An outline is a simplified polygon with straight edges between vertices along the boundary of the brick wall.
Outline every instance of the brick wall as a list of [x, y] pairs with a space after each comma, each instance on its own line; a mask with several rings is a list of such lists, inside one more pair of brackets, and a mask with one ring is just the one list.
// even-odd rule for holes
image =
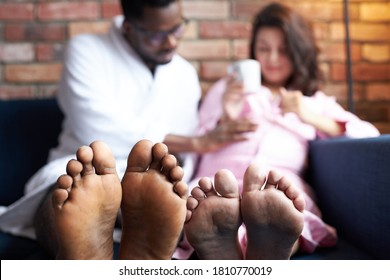
[[[104, 32], [109, 26], [111, 17], [120, 12], [118, 0], [0, 0], [0, 99], [41, 98], [55, 96], [61, 69], [61, 61], [64, 43], [71, 37], [84, 32]], [[356, 113], [362, 118], [374, 123], [382, 133], [390, 133], [390, 0], [350, 0], [349, 8], [351, 23], [350, 30], [352, 42], [352, 55], [355, 102]], [[250, 21], [254, 13], [268, 1], [256, 0], [184, 0], [185, 15], [191, 20], [184, 39], [179, 48], [179, 52], [193, 63], [198, 70], [204, 91], [217, 79], [225, 74], [228, 63], [234, 59], [247, 57], [248, 39], [250, 32]], [[286, 0], [281, 1], [297, 9], [314, 23], [315, 34], [322, 51], [321, 60], [322, 67], [326, 74], [327, 80], [325, 92], [336, 97], [342, 105], [346, 107], [347, 93], [344, 38], [345, 32], [343, 21], [343, 0]]]

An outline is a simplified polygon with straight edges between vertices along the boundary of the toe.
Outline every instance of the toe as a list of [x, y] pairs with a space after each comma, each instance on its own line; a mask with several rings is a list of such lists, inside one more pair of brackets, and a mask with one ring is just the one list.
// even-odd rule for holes
[[128, 157], [127, 166], [127, 172], [145, 172], [149, 167], [152, 161], [152, 150], [153, 144], [151, 141], [147, 140], [142, 140], [138, 142], [137, 142], [133, 148], [132, 149]]
[[189, 197], [187, 201], [187, 209], [193, 211], [191, 210], [197, 209], [195, 208], [199, 205], [199, 201], [193, 197]]
[[282, 178], [283, 178], [278, 172], [271, 170], [268, 175], [268, 177], [264, 188], [266, 189], [271, 188], [279, 188], [279, 184]]
[[231, 198], [235, 198], [239, 197], [238, 183], [236, 178], [231, 171], [230, 171], [226, 169], [222, 169], [216, 173], [214, 182], [216, 191], [222, 196], [224, 197]]
[[217, 195], [214, 190], [214, 187], [212, 182], [210, 178], [208, 177], [204, 177], [200, 179], [198, 183], [200, 189], [205, 193], [207, 193], [207, 195]]
[[73, 159], [69, 161], [66, 167], [66, 171], [68, 175], [76, 181], [80, 180], [81, 178], [81, 173], [83, 169], [83, 167], [82, 163], [76, 160]]
[[77, 160], [82, 163], [83, 167], [81, 173], [83, 175], [93, 174], [94, 172], [94, 168], [92, 163], [93, 157], [94, 156], [91, 147], [86, 146], [82, 146], [76, 151]]
[[152, 149], [152, 160], [150, 164], [150, 168], [159, 171], [162, 169], [162, 161], [165, 156], [168, 155], [168, 149], [166, 145], [161, 143], [158, 143], [154, 145]]
[[[162, 158], [161, 163], [162, 170], [161, 171], [166, 177], [171, 178], [171, 170], [177, 167], [177, 162], [176, 157], [170, 154], [167, 155], [166, 155]], [[173, 181], [177, 181], [177, 178], [176, 180]]]
[[282, 190], [288, 198], [293, 201], [294, 205], [296, 209], [302, 212], [304, 210], [305, 206], [305, 202], [304, 198], [298, 189], [293, 186], [291, 182], [287, 178], [283, 177], [279, 180], [278, 184], [278, 188], [281, 192]]
[[62, 175], [58, 178], [57, 182], [56, 187], [62, 189], [69, 190], [72, 186], [73, 180], [71, 176], [67, 175]]
[[170, 172], [168, 176], [173, 182], [181, 181], [183, 179], [184, 173], [183, 169], [179, 166], [176, 166], [170, 170]]
[[109, 174], [115, 174], [116, 172], [115, 163], [115, 159], [109, 147], [105, 143], [100, 141], [95, 141], [97, 142], [93, 142], [90, 146], [93, 153], [93, 165], [95, 169], [95, 172], [100, 175]]
[[206, 197], [206, 195], [204, 191], [199, 187], [195, 187], [191, 192], [191, 194], [192, 198], [197, 200], [198, 201], [204, 200]]
[[52, 204], [54, 209], [62, 209], [63, 206], [66, 200], [68, 199], [69, 195], [68, 191], [64, 189], [58, 188], [54, 190], [52, 194]]
[[247, 169], [244, 175], [243, 186], [243, 192], [249, 192], [262, 189], [266, 181], [266, 176], [262, 173], [261, 168], [259, 165], [255, 164], [251, 164]]
[[187, 184], [186, 184], [182, 181], [178, 182], [174, 185], [174, 190], [178, 195], [180, 197], [184, 199], [187, 198], [188, 194], [187, 196], [188, 189]]

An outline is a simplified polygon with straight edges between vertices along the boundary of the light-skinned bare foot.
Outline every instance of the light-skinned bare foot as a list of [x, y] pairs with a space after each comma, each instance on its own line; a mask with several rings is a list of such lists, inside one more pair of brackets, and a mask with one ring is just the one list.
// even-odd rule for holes
[[238, 239], [238, 229], [242, 223], [240, 212], [240, 198], [237, 180], [231, 172], [223, 169], [217, 172], [214, 179], [214, 186], [210, 178], [202, 178], [199, 182], [199, 186], [193, 189], [187, 203], [187, 214], [185, 228], [185, 233], [189, 242], [195, 250], [200, 259], [242, 259], [242, 254]]
[[57, 244], [58, 252], [56, 257], [59, 259], [113, 259], [113, 231], [121, 200], [121, 185], [115, 169], [115, 160], [108, 146], [102, 142], [97, 141], [88, 146], [84, 146], [78, 149], [76, 155], [78, 160], [72, 160], [67, 163], [67, 174], [63, 175], [58, 178], [56, 188], [53, 192], [52, 197], [52, 203], [55, 217], [54, 221], [54, 225], [57, 238]]
[[259, 165], [250, 165], [246, 171], [244, 178], [241, 206], [242, 217], [247, 231], [247, 241], [246, 259], [289, 259], [297, 246], [298, 239], [303, 229], [303, 212], [305, 205], [304, 198], [294, 186], [284, 177], [273, 171], [269, 172], [268, 176], [262, 175]]
[[187, 186], [182, 180], [184, 174], [182, 168], [178, 166], [176, 158], [168, 152], [167, 146], [161, 143], [155, 144], [147, 140], [140, 140], [129, 153], [127, 170], [122, 180], [122, 191], [123, 197], [121, 206], [122, 216], [122, 234], [119, 259], [171, 259], [182, 232], [186, 214]]

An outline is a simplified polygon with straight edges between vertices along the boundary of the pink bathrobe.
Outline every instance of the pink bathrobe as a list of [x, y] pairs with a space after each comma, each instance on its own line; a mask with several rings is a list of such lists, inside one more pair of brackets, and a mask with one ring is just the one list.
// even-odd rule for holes
[[[315, 128], [302, 122], [295, 113], [283, 114], [279, 107], [280, 101], [274, 99], [268, 88], [262, 87], [257, 93], [248, 94], [240, 117], [251, 118], [259, 124], [258, 131], [248, 134], [248, 140], [230, 145], [216, 152], [205, 154], [200, 159], [198, 169], [190, 185], [190, 189], [196, 186], [200, 178], [205, 176], [213, 178], [216, 172], [223, 168], [231, 170], [238, 180], [241, 191], [244, 172], [251, 162], [257, 162], [261, 164], [265, 172], [272, 169], [278, 171], [293, 182], [302, 192], [305, 198], [306, 206], [304, 213], [304, 227], [300, 240], [300, 250], [306, 252], [312, 252], [318, 247], [324, 247], [335, 246], [337, 239], [336, 230], [322, 221], [320, 212], [315, 203], [315, 196], [309, 187], [300, 176], [305, 168], [308, 150], [308, 143], [318, 137], [325, 138]], [[343, 109], [333, 98], [326, 95], [322, 92], [318, 92], [311, 97], [304, 97], [304, 101], [311, 110], [324, 116], [330, 117], [345, 126], [345, 137], [374, 137], [379, 135], [378, 130], [368, 122], [363, 121], [353, 114]], [[200, 120], [198, 133], [202, 134], [214, 128], [222, 114], [222, 97], [226, 87], [226, 79], [221, 79], [210, 90], [203, 101], [200, 111]], [[193, 251], [190, 245], [185, 241], [180, 244], [173, 257], [181, 259], [188, 258]], [[241, 226], [239, 233], [240, 241], [244, 251], [246, 247], [245, 227]]]

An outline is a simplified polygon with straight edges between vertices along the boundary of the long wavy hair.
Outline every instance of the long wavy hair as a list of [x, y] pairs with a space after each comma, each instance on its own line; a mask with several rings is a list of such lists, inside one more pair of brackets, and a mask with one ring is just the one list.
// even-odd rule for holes
[[292, 9], [279, 3], [271, 3], [260, 10], [254, 19], [252, 26], [252, 32], [250, 44], [250, 58], [255, 59], [256, 37], [259, 30], [264, 27], [276, 27], [281, 29], [285, 37], [288, 50], [293, 66], [293, 73], [286, 83], [285, 87], [291, 90], [300, 90], [304, 95], [309, 96], [313, 95], [319, 88], [323, 80], [323, 74], [320, 70], [318, 60], [319, 50], [316, 44], [312, 28], [308, 21]]

